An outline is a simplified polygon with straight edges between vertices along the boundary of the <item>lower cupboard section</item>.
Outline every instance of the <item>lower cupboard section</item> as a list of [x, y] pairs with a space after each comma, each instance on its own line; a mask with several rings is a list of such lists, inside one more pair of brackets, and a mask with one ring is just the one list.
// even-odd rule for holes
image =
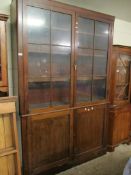
[[108, 138], [108, 150], [110, 151], [114, 151], [114, 148], [120, 144], [123, 143], [129, 143], [130, 139], [130, 135], [131, 119], [131, 105], [129, 104], [121, 106], [120, 106], [116, 108], [112, 108], [114, 109], [110, 110], [109, 115], [109, 127], [108, 134], [109, 132], [108, 136], [109, 140]]
[[44, 172], [48, 170], [57, 166], [60, 166], [67, 163], [69, 160], [70, 155], [72, 147], [71, 139], [72, 135], [72, 131], [71, 127], [72, 123], [72, 112], [68, 111], [63, 111], [65, 112], [56, 112], [37, 115], [27, 117], [22, 119], [23, 137], [23, 153], [25, 162], [24, 163], [24, 171], [26, 175], [32, 174], [30, 175], [39, 174], [40, 172]]
[[[22, 117], [23, 149], [24, 171], [24, 175], [36, 175], [42, 173], [42, 175], [47, 174], [50, 170], [54, 171], [64, 166], [70, 167], [83, 161], [84, 160], [88, 160], [99, 155], [99, 154], [103, 153], [106, 147], [105, 141], [106, 127], [106, 115], [105, 105], [100, 107], [95, 107], [91, 108], [90, 112], [86, 112], [85, 107], [75, 111], [71, 110], [55, 112], [46, 113], [37, 115], [24, 116]], [[81, 154], [85, 158], [81, 161]]]

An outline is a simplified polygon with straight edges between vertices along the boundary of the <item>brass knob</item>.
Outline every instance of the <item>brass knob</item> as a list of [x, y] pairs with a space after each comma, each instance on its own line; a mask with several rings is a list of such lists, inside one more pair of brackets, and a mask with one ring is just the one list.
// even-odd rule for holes
[[94, 107], [91, 107], [91, 110], [94, 110]]
[[87, 108], [85, 108], [85, 111], [87, 111]]

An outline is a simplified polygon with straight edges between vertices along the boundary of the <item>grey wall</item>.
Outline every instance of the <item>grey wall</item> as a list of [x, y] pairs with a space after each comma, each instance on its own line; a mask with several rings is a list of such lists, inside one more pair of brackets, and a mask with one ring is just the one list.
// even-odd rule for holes
[[55, 0], [57, 1], [65, 3], [74, 5], [96, 11], [101, 12], [112, 15], [119, 19], [131, 22], [131, 0]]

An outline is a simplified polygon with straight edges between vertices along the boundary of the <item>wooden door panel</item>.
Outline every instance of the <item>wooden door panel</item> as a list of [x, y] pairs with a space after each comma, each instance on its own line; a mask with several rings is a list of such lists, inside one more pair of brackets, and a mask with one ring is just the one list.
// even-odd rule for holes
[[112, 140], [113, 142], [113, 144], [118, 144], [125, 140], [129, 139], [130, 123], [130, 111], [125, 111], [123, 112], [116, 112], [115, 114], [113, 126], [115, 126], [112, 128], [114, 128]]
[[82, 110], [77, 110], [75, 114], [76, 120], [75, 124], [76, 140], [75, 138], [76, 142], [75, 149], [77, 154], [82, 153], [98, 148], [102, 147], [103, 141], [103, 136], [104, 138], [103, 132], [104, 128], [105, 110], [102, 108], [94, 108], [93, 110], [89, 111], [83, 108]]
[[45, 167], [51, 164], [61, 160], [67, 159], [69, 158], [70, 148], [70, 116], [69, 112], [56, 112], [58, 113], [46, 114], [42, 114], [38, 116], [34, 116], [29, 118], [28, 123], [28, 129], [29, 149], [29, 158], [31, 169], [33, 169], [41, 167]]

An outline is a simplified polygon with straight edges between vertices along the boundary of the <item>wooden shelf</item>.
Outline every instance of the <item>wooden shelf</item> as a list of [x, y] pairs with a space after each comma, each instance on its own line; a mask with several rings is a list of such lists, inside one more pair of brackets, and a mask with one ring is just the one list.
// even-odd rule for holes
[[46, 27], [41, 28], [46, 31], [43, 32], [50, 32], [51, 30], [51, 32], [55, 30], [58, 31], [56, 30], [60, 31], [71, 32], [71, 30], [65, 28], [51, 27], [52, 28], [48, 27], [44, 26]]
[[[51, 106], [50, 101], [49, 103], [47, 102], [43, 103], [33, 104], [31, 104], [29, 106], [30, 109], [37, 108], [43, 108], [44, 107], [45, 108]], [[69, 104], [67, 103], [55, 101], [53, 103], [52, 101], [52, 106], [61, 106]]]
[[[29, 54], [30, 53], [37, 53], [46, 54], [50, 55], [50, 45], [48, 44], [40, 44], [32, 43], [28, 43]], [[69, 55], [70, 53], [70, 51], [65, 53], [65, 52], [60, 51], [62, 52], [56, 51], [54, 53], [54, 50], [52, 54], [55, 55], [55, 54], [62, 55]], [[52, 45], [52, 47], [59, 47], [70, 48], [70, 46], [58, 45]]]
[[95, 54], [94, 52], [94, 57], [105, 58], [107, 57], [105, 55]]
[[45, 77], [33, 77], [28, 79], [30, 80], [27, 82], [31, 83], [44, 82], [65, 82], [70, 81], [70, 78], [68, 77], [63, 78], [65, 77], [51, 77], [53, 78]]
[[94, 96], [92, 99], [92, 101], [105, 100], [106, 99], [106, 95], [105, 97], [99, 96]]
[[101, 37], [108, 37], [108, 35], [106, 34], [97, 34], [85, 32], [78, 32], [80, 31], [76, 32], [79, 34], [92, 36]]
[[35, 82], [33, 83], [38, 82], [49, 82], [50, 81], [50, 77], [29, 77], [28, 83], [29, 82], [30, 83]]
[[81, 48], [79, 46], [79, 50], [78, 55], [80, 58], [82, 56], [87, 57], [90, 56], [88, 57], [93, 57], [93, 49]]
[[79, 77], [78, 76], [77, 81], [92, 81], [92, 77]]
[[103, 77], [96, 77], [98, 78], [93, 78], [93, 81], [100, 80], [105, 80], [107, 78]]
[[[85, 98], [87, 97], [77, 97], [76, 101], [79, 103], [80, 102], [90, 102], [91, 101], [91, 97], [89, 96], [90, 97]], [[81, 95], [85, 95], [84, 91], [83, 93], [78, 93]]]
[[29, 106], [30, 109], [37, 108], [41, 108], [45, 107], [43, 108], [50, 106], [50, 101], [49, 103], [45, 102], [45, 103], [31, 104]]
[[[79, 51], [80, 49], [83, 50], [83, 52], [81, 51], [81, 52], [78, 52], [78, 56], [80, 57], [80, 56], [100, 57], [100, 58], [106, 58], [106, 55], [98, 54], [98, 52], [106, 52], [106, 50], [95, 50], [96, 52], [94, 52], [94, 54], [93, 54], [93, 49], [92, 48], [81, 47], [81, 46], [79, 46]], [[86, 50], [86, 53], [84, 53], [84, 50]], [[89, 53], [90, 52], [90, 53]], [[96, 53], [97, 52], [97, 53]]]
[[93, 77], [89, 76], [91, 77], [83, 76], [77, 78], [77, 81], [85, 81], [89, 80], [92, 81], [92, 79], [95, 80], [99, 80], [106, 79], [106, 75], [102, 76], [96, 76], [92, 78]]
[[96, 55], [95, 53], [94, 57], [93, 54], [92, 55], [90, 54], [86, 54], [82, 53], [84, 54], [78, 54], [80, 58], [80, 56], [84, 56], [88, 57], [87, 56], [93, 57], [107, 58], [105, 56], [101, 55]]
[[79, 34], [85, 35], [94, 36], [94, 33], [85, 32], [81, 32], [77, 31], [78, 35]]
[[45, 44], [46, 45], [42, 44], [44, 45], [41, 44], [41, 45], [33, 43], [29, 44], [31, 43], [28, 44], [29, 53], [44, 53], [42, 54], [46, 53], [49, 54], [50, 52], [50, 47], [47, 43], [47, 45]]
[[108, 37], [108, 34], [95, 34], [96, 37]]
[[65, 28], [61, 28], [53, 27], [52, 29], [51, 27], [51, 32], [54, 30], [58, 31], [56, 30], [60, 31], [65, 32], [70, 32], [71, 34], [71, 30]]

